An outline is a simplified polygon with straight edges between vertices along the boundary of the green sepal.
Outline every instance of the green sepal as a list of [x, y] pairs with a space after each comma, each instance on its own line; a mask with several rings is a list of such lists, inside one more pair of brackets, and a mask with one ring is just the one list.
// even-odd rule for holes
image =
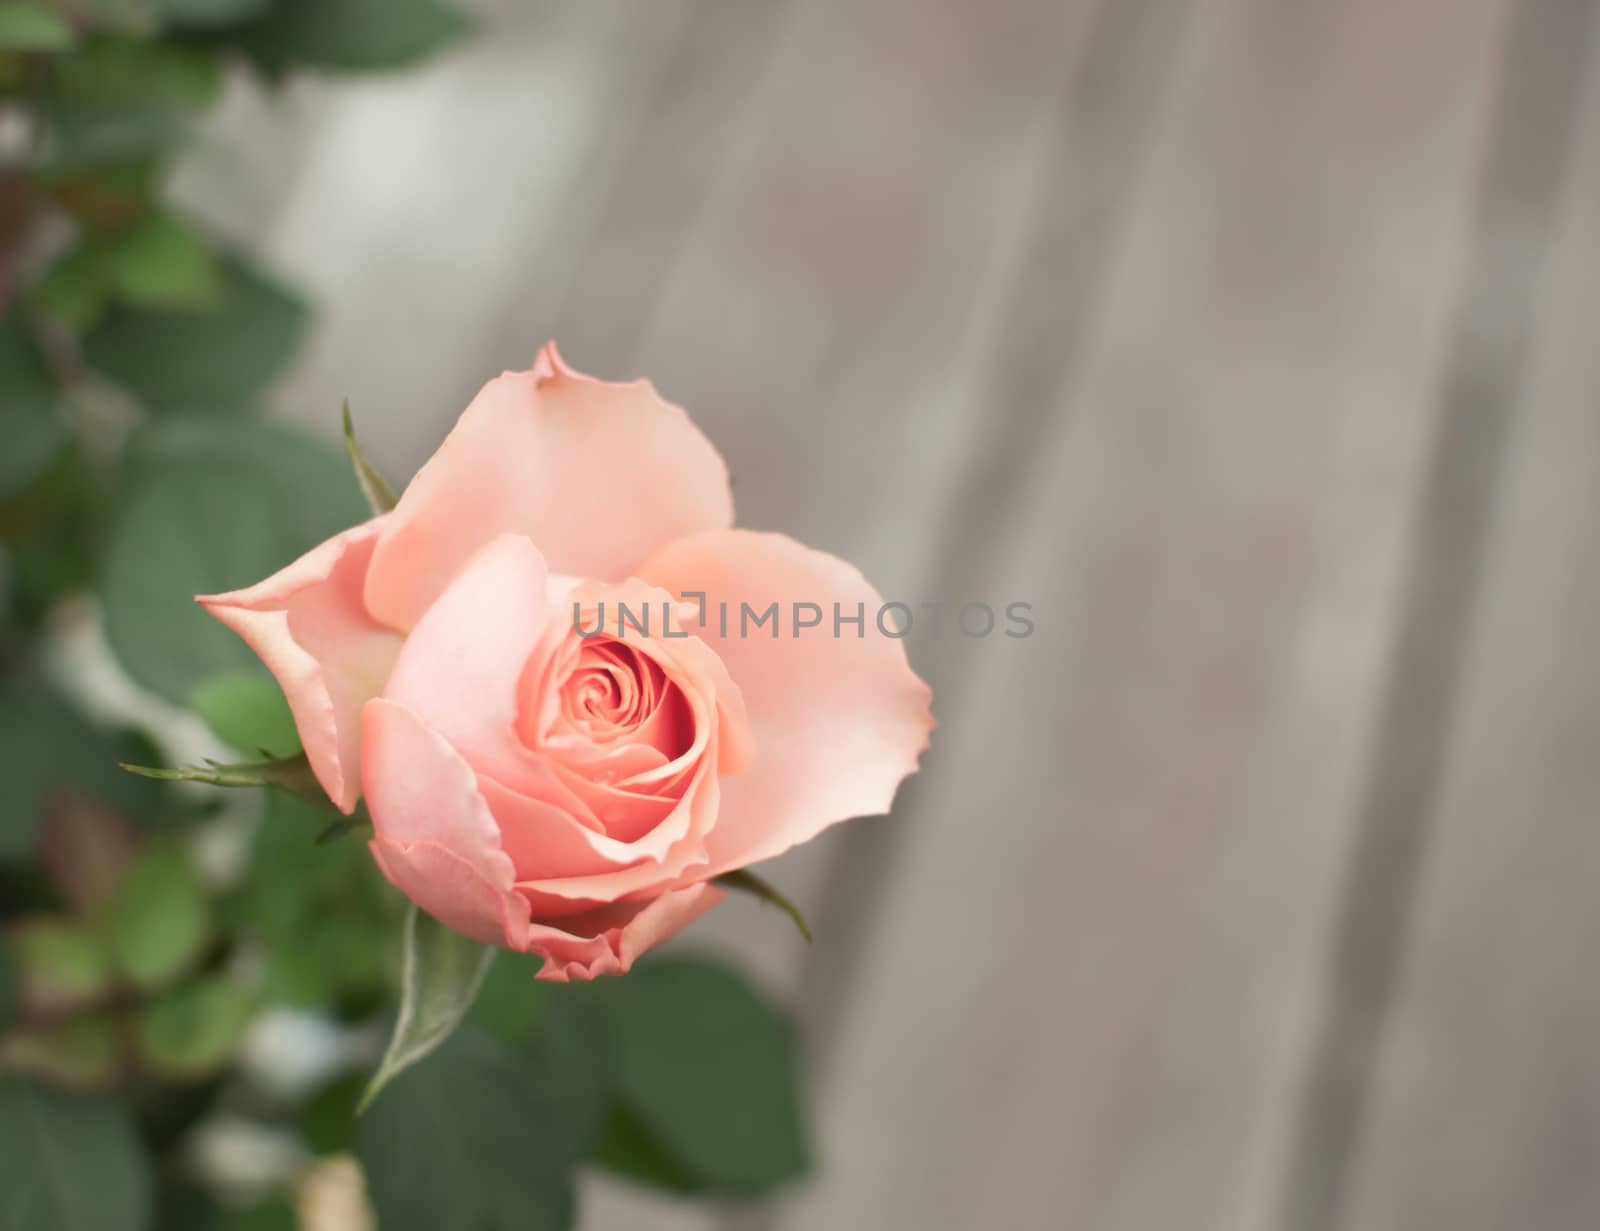
[[456, 1029], [475, 998], [496, 951], [454, 931], [413, 906], [408, 911], [404, 932], [401, 1006], [388, 1046], [356, 1109], [360, 1115], [392, 1079], [439, 1047]]
[[358, 443], [355, 435], [348, 400], [343, 405], [342, 416], [344, 441], [358, 484], [374, 515], [380, 515], [390, 511], [397, 505], [397, 498], [391, 486], [378, 468], [367, 457]]
[[167, 768], [120, 763], [120, 768], [139, 776], [164, 782], [195, 782], [224, 787], [275, 787], [315, 804], [333, 806], [317, 780], [304, 753], [289, 757], [271, 757], [250, 762], [223, 763], [207, 760], [203, 764]]
[[746, 869], [740, 869], [714, 877], [714, 884], [750, 893], [763, 901], [778, 908], [788, 914], [805, 940], [811, 944], [813, 936], [803, 915], [796, 904], [765, 880]]

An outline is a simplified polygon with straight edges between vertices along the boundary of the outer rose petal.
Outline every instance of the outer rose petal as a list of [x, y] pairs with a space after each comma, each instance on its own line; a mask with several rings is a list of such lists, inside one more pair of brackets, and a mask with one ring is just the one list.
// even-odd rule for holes
[[531, 537], [554, 572], [610, 581], [625, 579], [656, 548], [679, 536], [731, 525], [732, 503], [726, 468], [717, 452], [680, 408], [663, 401], [649, 382], [606, 383], [578, 373], [565, 365], [551, 343], [542, 350], [530, 372], [506, 373], [483, 388], [439, 450], [409, 484], [375, 553], [365, 596], [372, 614], [400, 629], [410, 628], [472, 554], [498, 534], [513, 532]]
[[230, 593], [196, 598], [207, 611], [240, 635], [263, 660], [286, 694], [307, 758], [320, 783], [340, 810], [352, 812], [360, 792], [361, 706], [382, 691], [402, 639], [370, 618], [361, 599], [368, 565], [387, 518], [380, 517], [330, 539], [279, 572], [252, 587]]
[[548, 921], [532, 922], [529, 900], [514, 888], [512, 861], [503, 849], [497, 825], [470, 766], [438, 735], [402, 706], [380, 698], [369, 703], [364, 714], [367, 797], [376, 833], [370, 849], [387, 878], [428, 914], [480, 942], [536, 953], [546, 959], [538, 977], [554, 981], [625, 972], [642, 952], [675, 934], [722, 898], [721, 890], [703, 883], [670, 890], [644, 900], [603, 905]]
[[373, 854], [388, 879], [422, 909], [449, 926], [484, 943], [521, 948], [527, 932], [530, 910], [528, 902], [512, 888], [515, 872], [472, 769], [448, 743], [408, 709], [392, 701], [377, 698], [364, 709], [363, 781], [374, 826]]
[[[899, 782], [913, 771], [934, 724], [929, 712], [930, 690], [910, 669], [903, 644], [876, 631], [875, 616], [883, 600], [854, 566], [781, 535], [724, 529], [679, 540], [659, 551], [639, 571], [645, 580], [678, 593], [704, 592], [709, 614], [703, 627], [688, 626], [717, 651], [741, 691], [755, 740], [755, 757], [745, 771], [722, 778], [721, 813], [707, 840], [711, 861], [706, 877], [769, 858], [846, 818], [887, 812]], [[776, 600], [780, 611], [776, 637], [753, 627], [748, 637], [739, 637], [740, 603], [748, 602], [757, 613]], [[861, 603], [865, 613], [864, 636], [833, 636], [833, 603], [850, 617]], [[814, 602], [824, 610], [823, 625], [793, 633], [793, 604]], [[727, 603], [729, 636], [719, 636], [718, 603]]]
[[718, 794], [714, 760], [706, 766], [704, 781], [695, 783], [675, 807], [683, 816], [670, 816], [662, 825], [682, 835], [675, 840], [646, 847], [617, 840], [583, 824], [567, 809], [511, 791], [484, 775], [478, 784], [500, 829], [502, 843], [517, 869], [517, 887], [546, 914], [565, 914], [622, 898], [663, 888], [696, 873], [705, 863], [704, 847], [696, 835], [714, 823]]
[[501, 892], [473, 865], [444, 846], [425, 841], [407, 846], [377, 837], [368, 844], [377, 863], [388, 880], [427, 913], [457, 931], [483, 944], [506, 947], [510, 937], [526, 934], [527, 904]]
[[561, 918], [557, 924], [532, 924], [525, 949], [539, 954], [545, 959], [537, 978], [559, 982], [627, 972], [640, 954], [671, 937], [723, 899], [723, 891], [702, 881], [641, 902], [620, 903]]

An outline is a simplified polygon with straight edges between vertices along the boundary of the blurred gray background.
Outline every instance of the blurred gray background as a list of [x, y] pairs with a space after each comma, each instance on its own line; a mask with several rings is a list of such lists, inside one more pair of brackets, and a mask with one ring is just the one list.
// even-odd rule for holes
[[646, 375], [693, 413], [731, 462], [742, 524], [780, 530], [859, 562], [890, 599], [1034, 604], [1031, 639], [911, 638], [943, 726], [892, 817], [845, 825], [766, 870], [806, 907], [819, 935], [808, 951], [777, 913], [731, 901], [688, 938], [736, 953], [800, 1014], [813, 1060], [821, 1163], [816, 1181], [765, 1211], [709, 1210], [598, 1183], [586, 1193], [588, 1231], [1055, 1228], [1083, 1231], [1590, 1231], [1600, 1224], [1600, 675], [1592, 655], [1600, 613], [1600, 10], [1580, 0], [480, 0], [481, 37], [414, 76], [297, 88], [279, 105], [239, 92], [221, 118], [250, 156], [201, 155], [183, 193], [321, 299], [321, 331], [280, 405], [329, 430], [346, 395], [374, 452], [399, 476], [423, 461], [479, 385], [555, 336], [574, 365], [610, 377]]

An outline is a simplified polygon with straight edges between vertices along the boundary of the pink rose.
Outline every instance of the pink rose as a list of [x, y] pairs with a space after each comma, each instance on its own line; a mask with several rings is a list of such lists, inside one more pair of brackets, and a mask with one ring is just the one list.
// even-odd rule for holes
[[[930, 691], [909, 668], [903, 646], [876, 627], [881, 598], [852, 565], [781, 536], [734, 529], [727, 468], [706, 438], [647, 382], [603, 383], [567, 368], [551, 344], [529, 372], [505, 374], [485, 387], [391, 512], [335, 537], [253, 588], [198, 600], [249, 643], [284, 687], [312, 768], [333, 801], [348, 813], [364, 795], [376, 829], [371, 849], [387, 878], [428, 913], [477, 940], [542, 955], [546, 980], [616, 973], [719, 901], [713, 877], [774, 856], [844, 818], [884, 812], [928, 741]], [[776, 602], [778, 621], [741, 627], [742, 603], [757, 617]]]

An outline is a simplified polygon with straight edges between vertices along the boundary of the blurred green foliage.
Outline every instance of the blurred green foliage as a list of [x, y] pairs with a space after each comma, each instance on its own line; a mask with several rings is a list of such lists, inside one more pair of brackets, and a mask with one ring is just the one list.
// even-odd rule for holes
[[329, 1007], [344, 1017], [357, 1020], [384, 1005], [392, 991], [395, 953], [403, 903], [389, 890], [360, 841], [344, 840], [318, 845], [315, 840], [328, 822], [326, 813], [290, 795], [274, 792], [268, 799], [267, 814], [255, 833], [250, 860], [252, 875], [223, 905], [232, 927], [252, 935], [260, 946], [266, 995], [276, 1003], [308, 1008]]
[[300, 751], [300, 741], [288, 703], [274, 681], [255, 670], [243, 670], [212, 675], [191, 693], [190, 703], [220, 740], [242, 753], [278, 757], [289, 757]]
[[98, 1231], [136, 1231], [151, 1225], [148, 1212], [152, 1197], [152, 1175], [130, 1116], [113, 1102], [73, 1097], [46, 1089], [36, 1082], [0, 1076], [0, 1141], [6, 1145], [6, 1202], [3, 1226], [21, 1231], [72, 1231], [76, 1228], [94, 1228]]
[[[22, 117], [26, 141], [0, 150], [0, 668], [0, 1231], [261, 1231], [295, 1225], [290, 1191], [242, 1206], [209, 1189], [185, 1148], [186, 1137], [222, 1106], [280, 1124], [318, 1153], [358, 1152], [385, 1231], [570, 1227], [574, 1168], [591, 1164], [674, 1193], [751, 1197], [798, 1177], [808, 1166], [795, 1041], [782, 1015], [739, 975], [708, 961], [651, 959], [626, 978], [563, 988], [534, 982], [535, 962], [511, 953], [497, 957], [463, 1027], [425, 1061], [404, 1071], [361, 1119], [353, 1114], [373, 1056], [295, 1096], [258, 1089], [239, 1062], [242, 1043], [263, 1008], [295, 1009], [370, 1030], [395, 1004], [403, 901], [385, 883], [358, 837], [324, 842], [329, 813], [289, 794], [259, 792], [255, 817], [222, 821], [217, 798], [122, 773], [116, 763], [161, 764], [147, 733], [107, 728], [53, 677], [41, 646], [62, 604], [91, 591], [99, 601], [107, 641], [129, 676], [160, 699], [192, 711], [241, 756], [293, 756], [300, 746], [283, 696], [246, 646], [195, 606], [192, 595], [248, 586], [368, 513], [347, 461], [324, 440], [254, 417], [310, 327], [311, 311], [293, 290], [177, 210], [163, 195], [172, 163], [230, 80], [272, 87], [293, 72], [391, 69], [417, 62], [463, 35], [467, 22], [443, 0], [0, 0], [0, 113]], [[199, 851], [212, 826], [234, 827], [246, 849], [233, 875], [206, 874]]]
[[267, 678], [252, 651], [235, 635], [194, 604], [193, 595], [228, 591], [259, 581], [325, 538], [365, 519], [364, 508], [345, 461], [334, 448], [286, 426], [254, 420], [233, 424], [177, 417], [141, 427], [130, 442], [120, 510], [104, 544], [99, 579], [108, 639], [131, 676], [150, 689], [182, 704], [216, 676], [252, 669]]
[[[384, 1231], [459, 1226], [501, 1231], [571, 1226], [569, 1176], [578, 1164], [596, 1165], [628, 1180], [674, 1193], [739, 1199], [759, 1196], [806, 1174], [810, 1159], [798, 1092], [802, 1087], [797, 1044], [785, 1016], [739, 974], [710, 958], [649, 956], [625, 977], [567, 986], [534, 982], [535, 960], [505, 952], [497, 957], [465, 1024], [431, 1058], [397, 1076], [355, 1126], [355, 1142]], [[529, 1140], [541, 1143], [535, 1159], [522, 1147]], [[348, 1086], [335, 1087], [341, 1100], [353, 1097]], [[337, 1136], [323, 1146], [347, 1148]], [[521, 1152], [520, 1166], [506, 1155]]]
[[162, 197], [170, 165], [232, 74], [274, 80], [297, 67], [380, 67], [423, 56], [462, 31], [462, 22], [439, 4], [295, 4], [266, 0], [0, 0], [0, 112], [23, 123], [25, 142], [0, 148], [0, 522], [0, 1188], [0, 1228], [37, 1231], [151, 1228], [159, 1204], [163, 1228], [293, 1225], [287, 1204], [268, 1204], [261, 1215], [177, 1199], [165, 1185], [190, 1186], [181, 1169], [157, 1160], [225, 1089], [245, 1030], [263, 1005], [274, 1001], [375, 1013], [388, 999], [396, 906], [356, 842], [322, 849], [313, 844], [325, 821], [294, 800], [274, 800], [241, 883], [221, 895], [200, 876], [191, 835], [214, 821], [194, 796], [119, 771], [117, 762], [159, 763], [145, 736], [105, 728], [50, 678], [41, 640], [60, 602], [97, 589], [110, 642], [133, 677], [160, 695], [197, 709], [228, 743], [290, 754], [299, 746], [280, 693], [245, 647], [195, 608], [191, 595], [251, 583], [364, 514], [342, 457], [325, 442], [250, 418], [306, 333], [310, 313], [298, 296], [172, 208]]
[[194, 263], [182, 281], [173, 277], [164, 282], [145, 271], [133, 279], [129, 236], [105, 271], [107, 281], [98, 288], [107, 305], [83, 338], [83, 357], [88, 366], [135, 395], [143, 406], [156, 413], [230, 414], [250, 411], [293, 353], [306, 325], [305, 305], [270, 280], [230, 257]]
[[[797, 1177], [808, 1167], [807, 1138], [798, 1096], [798, 1063], [792, 1031], [783, 1015], [736, 972], [710, 961], [662, 959], [644, 963], [627, 977], [598, 984], [595, 991], [612, 1066], [614, 1105], [625, 1113], [622, 1138], [612, 1134], [600, 1142], [599, 1157], [622, 1170], [651, 1179], [666, 1161], [678, 1182], [729, 1195], [755, 1195]], [[649, 1149], [628, 1151], [628, 1139]]]
[[148, 844], [129, 868], [105, 911], [104, 931], [118, 974], [136, 987], [149, 990], [166, 986], [195, 963], [213, 934], [210, 902], [188, 857], [174, 842], [167, 840]]

